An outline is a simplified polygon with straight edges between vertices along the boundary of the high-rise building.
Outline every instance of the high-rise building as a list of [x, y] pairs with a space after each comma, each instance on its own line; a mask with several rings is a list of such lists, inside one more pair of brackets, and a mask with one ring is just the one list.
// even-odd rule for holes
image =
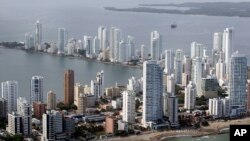
[[32, 116], [31, 109], [32, 109], [30, 104], [29, 104], [25, 98], [19, 97], [17, 100], [17, 112], [22, 118], [21, 127], [23, 135], [31, 135], [32, 131]]
[[231, 114], [234, 115], [238, 115], [242, 114], [246, 112], [246, 100], [247, 96], [246, 93], [247, 75], [247, 59], [244, 55], [240, 54], [237, 52], [236, 52], [232, 55], [230, 63], [229, 80], [229, 96], [230, 100]]
[[97, 72], [96, 80], [98, 83], [98, 90], [99, 88], [98, 93], [99, 91], [98, 96], [99, 98], [103, 96], [104, 94], [104, 72], [102, 69], [101, 72]]
[[128, 44], [126, 43], [122, 40], [121, 41], [119, 44], [119, 55], [118, 62], [123, 63], [123, 62], [127, 62], [128, 60]]
[[92, 57], [94, 51], [93, 44], [93, 38], [90, 36], [84, 36], [84, 47], [86, 51], [86, 57]]
[[85, 114], [86, 113], [87, 103], [87, 97], [82, 93], [80, 93], [78, 99], [76, 107], [77, 105], [77, 114]]
[[146, 127], [148, 122], [156, 122], [157, 120], [161, 120], [163, 116], [163, 105], [162, 101], [163, 89], [163, 71], [161, 67], [156, 63], [158, 62], [151, 60], [153, 61], [147, 61], [143, 63], [143, 113], [142, 122], [145, 127]]
[[99, 54], [100, 50], [100, 41], [98, 37], [96, 35], [93, 40], [93, 45], [94, 51], [93, 49], [94, 53], [95, 54], [97, 54], [95, 55]]
[[135, 58], [135, 42], [134, 37], [130, 36], [127, 37], [128, 52], [127, 56], [128, 60], [136, 59]]
[[185, 86], [185, 95], [184, 104], [184, 108], [188, 110], [189, 111], [195, 108], [196, 93], [196, 89], [194, 84], [193, 84], [191, 80], [187, 86], [186, 88]]
[[159, 60], [162, 52], [162, 37], [159, 33], [158, 31], [154, 31], [152, 32], [151, 33], [151, 58], [154, 60]]
[[1, 110], [0, 114], [0, 118], [7, 118], [7, 100], [3, 99], [5, 98], [0, 98], [0, 112]]
[[35, 47], [35, 40], [32, 33], [26, 33], [25, 36], [25, 49], [27, 49], [27, 50]]
[[171, 126], [177, 126], [179, 125], [178, 118], [178, 98], [175, 96], [169, 96], [168, 99], [168, 114], [169, 120], [171, 124]]
[[174, 53], [170, 50], [166, 50], [165, 53], [165, 66], [164, 73], [169, 74], [175, 73], [174, 72]]
[[113, 49], [111, 45], [111, 52], [112, 54], [111, 61], [116, 62], [118, 61], [119, 57], [119, 48], [120, 42], [122, 38], [122, 33], [120, 29], [116, 28], [115, 28], [113, 32], [115, 33], [113, 33], [114, 35], [113, 44], [114, 48]]
[[179, 50], [176, 50], [174, 61], [174, 67], [176, 80], [175, 78], [175, 80], [176, 82], [174, 83], [178, 84], [182, 84], [182, 73], [183, 67], [182, 63], [183, 55], [182, 50], [178, 49]]
[[2, 98], [6, 99], [8, 104], [7, 106], [8, 110], [7, 109], [8, 113], [10, 113], [15, 112], [17, 109], [17, 104], [18, 88], [18, 82], [16, 81], [5, 81], [7, 82], [2, 82], [1, 85], [2, 94]]
[[31, 79], [30, 86], [30, 90], [31, 102], [30, 101], [31, 105], [33, 102], [43, 102], [43, 77], [41, 76], [33, 76]]
[[36, 25], [35, 36], [35, 45], [41, 45], [42, 43], [42, 24], [38, 21], [36, 21]]
[[107, 116], [105, 119], [105, 133], [111, 134], [110, 133], [112, 134], [115, 133], [115, 132], [118, 128], [117, 119], [116, 118], [111, 116]]
[[185, 55], [183, 61], [183, 66], [182, 81], [182, 86], [187, 86], [189, 82], [191, 79], [191, 61], [190, 57]]
[[204, 49], [205, 49], [203, 45], [196, 42], [192, 42], [191, 45], [191, 57], [192, 59], [197, 57], [202, 58], [204, 54]]
[[56, 109], [56, 95], [53, 91], [49, 91], [47, 94], [47, 109], [52, 110], [52, 109]]
[[11, 134], [15, 135], [16, 134], [22, 134], [22, 116], [21, 116], [14, 112], [10, 113], [8, 115], [8, 124], [6, 128], [6, 131]]
[[42, 119], [42, 116], [45, 112], [46, 114], [46, 104], [39, 102], [33, 102], [33, 111], [34, 117], [38, 119]]
[[79, 83], [76, 83], [74, 87], [74, 104], [77, 105], [78, 103], [78, 99], [79, 101], [80, 94], [84, 94], [85, 93], [84, 90], [85, 87]]
[[221, 52], [222, 51], [223, 39], [222, 41], [223, 37], [222, 39], [223, 35], [221, 32], [215, 32], [213, 36], [213, 49], [217, 50], [215, 51], [217, 52]]
[[247, 112], [250, 112], [250, 80], [248, 80], [247, 87]]
[[217, 96], [217, 92], [219, 85], [215, 76], [209, 75], [208, 74], [206, 78], [202, 78], [201, 83], [201, 88], [202, 94], [200, 95], [202, 95], [206, 98], [216, 98]]
[[221, 87], [222, 85], [223, 84], [226, 77], [226, 65], [222, 59], [219, 59], [217, 63], [216, 64], [216, 76], [218, 81], [220, 85]]
[[141, 60], [144, 61], [146, 61], [144, 60], [148, 58], [148, 54], [147, 49], [145, 45], [141, 45]]
[[72, 70], [66, 70], [64, 73], [64, 103], [65, 105], [69, 105], [74, 103], [74, 71]]
[[192, 81], [195, 85], [196, 83], [196, 88], [197, 92], [196, 96], [201, 96], [202, 94], [201, 87], [201, 83], [203, 71], [202, 63], [202, 59], [197, 57], [198, 58], [193, 59], [192, 62], [193, 60], [192, 65]]
[[126, 90], [128, 91], [125, 91], [122, 93], [123, 97], [123, 106], [122, 108], [123, 112], [122, 110], [123, 114], [123, 121], [130, 123], [134, 123], [135, 121], [135, 113], [136, 115], [135, 110], [135, 92], [130, 90]]
[[108, 47], [108, 40], [107, 29], [105, 27], [101, 26], [98, 28], [98, 37], [100, 41], [100, 47], [102, 51]]
[[172, 96], [175, 95], [175, 78], [174, 74], [170, 74], [172, 75], [167, 75], [167, 92], [168, 96]]
[[63, 131], [63, 121], [62, 116], [58, 111], [50, 110], [52, 111], [47, 111], [47, 113], [45, 114], [43, 114], [43, 123], [42, 121], [43, 125], [43, 129], [42, 132], [43, 130], [42, 139], [40, 140], [44, 141], [48, 141], [57, 140], [57, 134], [62, 133]]
[[216, 118], [225, 117], [229, 116], [230, 112], [229, 107], [229, 99], [227, 98], [222, 98], [224, 99], [218, 98], [212, 98], [214, 99], [209, 99], [209, 114], [214, 116]]
[[65, 53], [65, 49], [64, 48], [66, 47], [68, 40], [68, 33], [66, 29], [64, 28], [59, 28], [58, 31], [58, 40], [57, 44], [58, 48], [58, 54], [64, 54]]
[[225, 55], [225, 59], [226, 69], [227, 79], [230, 77], [228, 76], [230, 72], [229, 70], [230, 66], [230, 60], [233, 50], [233, 28], [226, 28], [223, 33], [223, 51]]

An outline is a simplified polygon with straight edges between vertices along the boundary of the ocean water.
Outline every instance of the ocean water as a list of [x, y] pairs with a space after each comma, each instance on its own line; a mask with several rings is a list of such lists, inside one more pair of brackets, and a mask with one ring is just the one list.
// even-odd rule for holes
[[206, 136], [200, 137], [193, 137], [195, 138], [191, 137], [186, 137], [170, 138], [166, 139], [166, 141], [229, 141], [229, 134], [221, 134], [217, 135]]

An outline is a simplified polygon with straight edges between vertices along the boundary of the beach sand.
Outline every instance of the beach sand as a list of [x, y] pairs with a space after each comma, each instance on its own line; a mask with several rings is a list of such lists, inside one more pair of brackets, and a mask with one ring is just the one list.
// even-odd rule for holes
[[165, 138], [183, 136], [191, 136], [195, 137], [202, 136], [217, 134], [219, 134], [221, 129], [228, 128], [229, 128], [230, 125], [249, 124], [250, 124], [250, 117], [248, 117], [246, 118], [233, 120], [223, 121], [215, 121], [209, 122], [209, 126], [200, 128], [201, 129], [195, 130], [191, 130], [193, 129], [187, 130], [171, 130], [159, 132], [160, 131], [151, 132], [147, 132], [140, 135], [135, 135], [127, 137], [121, 138], [123, 137], [119, 137], [110, 139], [108, 140], [117, 141], [158, 141]]

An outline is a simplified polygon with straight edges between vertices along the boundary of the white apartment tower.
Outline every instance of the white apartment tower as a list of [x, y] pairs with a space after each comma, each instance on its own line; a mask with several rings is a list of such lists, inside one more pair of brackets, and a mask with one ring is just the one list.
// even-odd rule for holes
[[161, 56], [162, 50], [162, 37], [159, 33], [158, 31], [155, 31], [151, 32], [151, 58], [154, 60], [159, 60]]
[[58, 40], [57, 44], [58, 48], [58, 54], [64, 54], [65, 53], [65, 49], [64, 48], [66, 47], [68, 40], [68, 33], [66, 29], [64, 28], [59, 28], [58, 31]]
[[193, 59], [192, 70], [192, 81], [195, 85], [196, 83], [196, 88], [197, 92], [196, 96], [201, 96], [202, 94], [201, 87], [201, 83], [203, 71], [202, 63], [202, 59], [197, 57], [198, 58]]
[[47, 113], [45, 114], [43, 114], [43, 120], [42, 118], [43, 122], [42, 122], [43, 124], [43, 128], [42, 132], [43, 130], [42, 139], [40, 140], [45, 141], [49, 141], [56, 140], [56, 134], [58, 133], [62, 133], [63, 131], [63, 121], [62, 116], [58, 111], [50, 110], [52, 111], [47, 111]]
[[143, 64], [143, 113], [142, 122], [145, 127], [146, 127], [148, 122], [154, 122], [160, 119], [162, 119], [163, 115], [163, 106], [162, 102], [163, 88], [163, 71], [161, 67], [156, 63], [158, 62], [151, 60], [153, 61], [145, 61]]
[[22, 118], [21, 127], [22, 125], [22, 133], [25, 135], [31, 135], [32, 131], [32, 117], [31, 106], [27, 101], [25, 98], [19, 97], [17, 100], [17, 112]]
[[246, 92], [247, 76], [247, 59], [244, 55], [240, 54], [237, 52], [236, 52], [231, 56], [229, 75], [229, 92], [230, 104], [232, 115], [239, 115], [246, 112], [246, 102], [247, 96]]
[[229, 74], [230, 60], [233, 50], [233, 28], [226, 28], [223, 33], [223, 51], [225, 55], [225, 60], [226, 68], [227, 80], [229, 76], [228, 76]]
[[130, 36], [127, 37], [127, 41], [128, 49], [127, 58], [129, 61], [135, 58], [135, 42], [134, 37]]
[[213, 38], [213, 49], [217, 52], [221, 52], [222, 51], [223, 39], [222, 41], [223, 37], [222, 39], [223, 35], [221, 32], [215, 32]]
[[30, 95], [31, 99], [30, 103], [33, 104], [33, 102], [43, 102], [43, 77], [41, 76], [34, 76], [31, 78], [30, 85]]
[[36, 25], [35, 36], [35, 45], [41, 45], [42, 43], [42, 24], [38, 21], [36, 21]]
[[90, 36], [84, 36], [84, 47], [86, 51], [86, 57], [92, 57], [93, 53], [94, 53], [93, 42], [93, 38]]
[[108, 40], [107, 29], [105, 27], [101, 26], [98, 28], [98, 37], [100, 41], [100, 47], [103, 52], [104, 50], [105, 49], [108, 47]]
[[174, 52], [173, 54], [172, 50], [165, 50], [165, 66], [164, 73], [166, 74], [170, 74], [174, 73]]
[[174, 65], [175, 75], [176, 78], [175, 79], [176, 82], [174, 83], [178, 84], [182, 84], [182, 73], [183, 67], [182, 63], [183, 55], [182, 50], [178, 49], [179, 50], [176, 50], [174, 61]]
[[203, 45], [196, 42], [192, 42], [191, 45], [191, 57], [192, 59], [197, 57], [202, 58], [204, 55], [204, 46]]
[[47, 94], [47, 109], [52, 110], [52, 109], [56, 109], [56, 101], [57, 103], [56, 99], [56, 95], [53, 91], [49, 91]]
[[6, 128], [7, 132], [13, 134], [13, 135], [18, 134], [22, 134], [22, 126], [21, 128], [22, 124], [21, 125], [22, 121], [22, 117], [16, 113], [14, 112], [10, 113], [8, 115], [8, 126]]
[[184, 104], [184, 108], [188, 110], [189, 111], [193, 109], [194, 108], [195, 108], [196, 91], [196, 87], [195, 86], [192, 82], [191, 80], [189, 83], [185, 88], [185, 95]]
[[5, 81], [7, 82], [2, 82], [1, 84], [2, 98], [6, 99], [7, 101], [7, 109], [8, 107], [7, 112], [10, 113], [15, 112], [17, 109], [17, 104], [18, 88], [18, 82], [16, 81]]
[[135, 121], [135, 113], [136, 115], [135, 110], [135, 92], [130, 90], [125, 90], [127, 91], [123, 91], [122, 96], [123, 94], [123, 106], [122, 111], [123, 109], [122, 113], [123, 111], [123, 121], [130, 123], [134, 123]]

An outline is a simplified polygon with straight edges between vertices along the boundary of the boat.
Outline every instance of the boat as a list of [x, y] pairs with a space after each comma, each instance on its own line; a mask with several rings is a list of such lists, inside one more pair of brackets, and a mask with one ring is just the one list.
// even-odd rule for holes
[[177, 27], [177, 24], [175, 23], [173, 24], [171, 24], [171, 29], [173, 29]]

